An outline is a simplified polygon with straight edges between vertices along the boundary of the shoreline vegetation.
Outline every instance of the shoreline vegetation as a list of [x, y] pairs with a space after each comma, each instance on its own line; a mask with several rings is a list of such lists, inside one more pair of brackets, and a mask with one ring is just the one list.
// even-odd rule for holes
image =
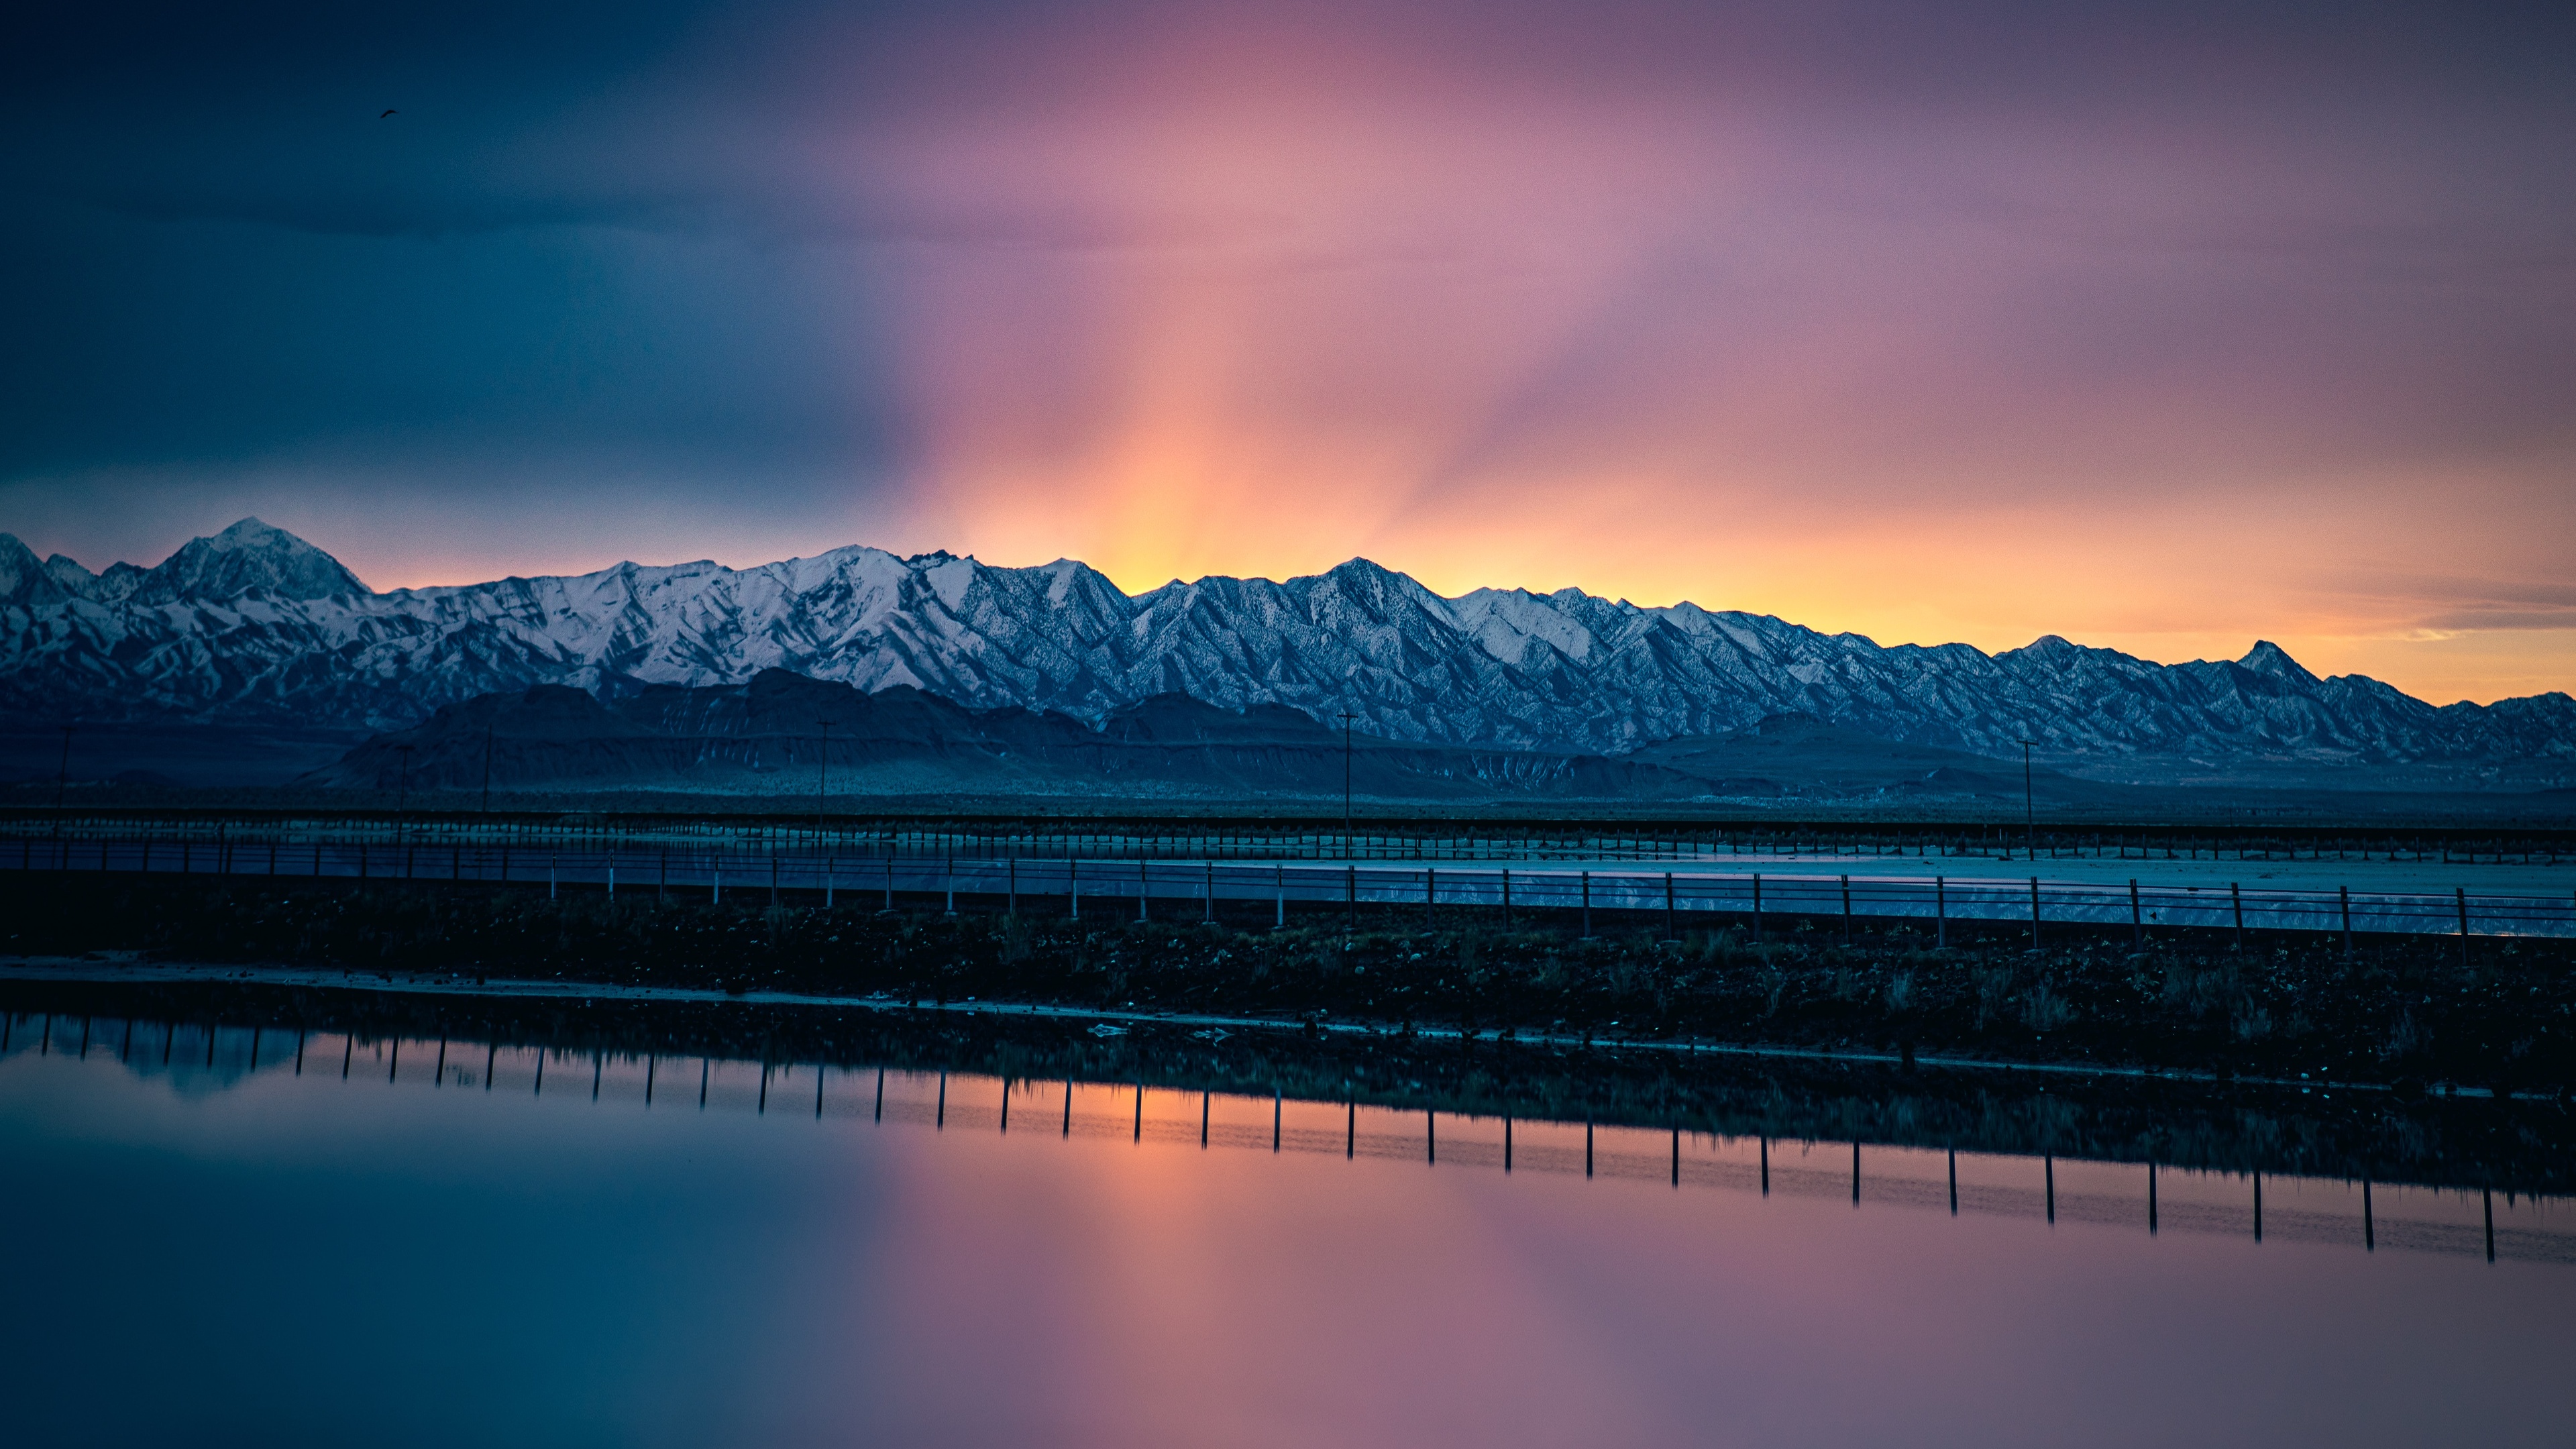
[[158, 959], [586, 983], [891, 999], [903, 1003], [1017, 1002], [1092, 1010], [1198, 1013], [1519, 1039], [1716, 1044], [2195, 1074], [2385, 1087], [2409, 1101], [2455, 1086], [2566, 1098], [2576, 1073], [2576, 943], [2527, 938], [2365, 937], [2354, 952], [2315, 933], [2249, 931], [2240, 950], [2227, 933], [2155, 929], [2136, 947], [2126, 929], [2052, 928], [2038, 950], [2010, 923], [1952, 924], [1947, 948], [1916, 923], [1782, 918], [1761, 941], [1733, 927], [1661, 939], [1661, 928], [1611, 920], [1593, 936], [1504, 924], [1482, 908], [1366, 906], [1292, 912], [1285, 929], [1216, 924], [940, 912], [936, 897], [898, 902], [898, 910], [549, 893], [542, 887], [35, 875], [0, 878], [0, 956], [26, 957], [131, 952]]

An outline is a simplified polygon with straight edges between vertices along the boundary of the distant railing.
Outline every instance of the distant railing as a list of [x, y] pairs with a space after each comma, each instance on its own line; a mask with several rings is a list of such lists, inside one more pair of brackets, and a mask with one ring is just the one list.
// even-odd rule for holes
[[1595, 913], [1616, 913], [1629, 928], [1659, 919], [1666, 936], [1733, 925], [1760, 937], [1775, 919], [1918, 922], [1943, 944], [1950, 923], [2094, 928], [2299, 931], [2338, 934], [2576, 937], [2576, 896], [2249, 889], [2235, 883], [2184, 885], [1891, 875], [1470, 865], [1409, 867], [1308, 860], [1259, 863], [1111, 858], [931, 856], [910, 853], [666, 848], [611, 843], [582, 849], [461, 843], [28, 838], [0, 843], [0, 871], [275, 877], [503, 885], [657, 894], [766, 892], [768, 898], [891, 908], [935, 896], [943, 908], [1174, 920], [1239, 919], [1245, 904], [1269, 904], [1274, 925], [1330, 907], [1419, 908], [1427, 921], [1446, 908], [1498, 911], [1508, 926], [1522, 913], [1542, 913], [1591, 933]]
[[2043, 827], [2033, 838], [2017, 827], [1908, 825], [1807, 828], [1785, 823], [1612, 826], [1461, 821], [1401, 824], [1362, 821], [1353, 829], [1216, 818], [1162, 822], [909, 820], [835, 814], [744, 819], [721, 816], [353, 812], [145, 813], [77, 810], [61, 813], [0, 810], [0, 849], [17, 839], [410, 844], [585, 850], [610, 847], [931, 855], [943, 857], [1202, 860], [1517, 861], [1692, 861], [1741, 857], [1806, 861], [1845, 858], [2110, 860], [2558, 865], [2570, 833], [2544, 829], [2488, 839], [2451, 839], [2458, 832], [2336, 834], [2319, 830], [2293, 839], [2234, 832], [2204, 836], [2170, 827], [2133, 831]]

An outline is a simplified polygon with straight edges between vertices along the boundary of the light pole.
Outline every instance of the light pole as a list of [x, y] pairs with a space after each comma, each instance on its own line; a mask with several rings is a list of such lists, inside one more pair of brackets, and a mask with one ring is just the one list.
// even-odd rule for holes
[[395, 746], [401, 758], [401, 769], [397, 803], [397, 845], [407, 839], [407, 803], [408, 775], [415, 746], [406, 744]]
[[2030, 861], [2035, 862], [2035, 806], [2033, 802], [2033, 782], [2031, 758], [2031, 749], [2036, 742], [2025, 738], [2019, 741], [2025, 753], [2026, 854]]
[[57, 795], [54, 804], [54, 835], [57, 842], [62, 838], [67, 791], [68, 757], [75, 726], [66, 724], [62, 726], [63, 742], [58, 770]]
[[826, 786], [828, 775], [828, 754], [831, 723], [828, 719], [818, 719], [817, 724], [823, 730], [821, 750], [818, 762], [817, 811], [815, 829], [818, 844], [823, 834]]
[[1345, 709], [1336, 717], [1343, 722], [1345, 733], [1345, 823], [1344, 852], [1346, 860], [1352, 858], [1352, 834], [1353, 822], [1352, 799], [1352, 724], [1359, 716]]

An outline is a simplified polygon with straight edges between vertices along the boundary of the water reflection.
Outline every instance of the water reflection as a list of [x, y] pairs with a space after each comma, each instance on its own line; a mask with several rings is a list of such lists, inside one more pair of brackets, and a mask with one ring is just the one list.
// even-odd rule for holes
[[257, 1436], [275, 1442], [1427, 1443], [2040, 1443], [2549, 1441], [2576, 1403], [2561, 1366], [2576, 1341], [2576, 1219], [2564, 1197], [1652, 1126], [1118, 1080], [422, 1035], [10, 1013], [0, 1096], [13, 1299], [0, 1340], [20, 1443]]

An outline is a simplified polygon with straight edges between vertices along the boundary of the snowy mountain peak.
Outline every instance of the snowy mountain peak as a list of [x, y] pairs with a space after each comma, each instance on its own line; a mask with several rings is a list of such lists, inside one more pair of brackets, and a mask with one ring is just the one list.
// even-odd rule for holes
[[[1796, 712], [1884, 739], [2016, 756], [2024, 736], [2099, 758], [2143, 754], [2358, 760], [2576, 758], [2576, 704], [2561, 696], [2439, 709], [2356, 675], [2321, 682], [2267, 642], [2238, 662], [2157, 663], [2051, 636], [1996, 656], [1962, 644], [1882, 647], [1857, 634], [1825, 634], [1766, 615], [1625, 604], [1577, 590], [1480, 589], [1451, 600], [1364, 557], [1286, 581], [1211, 576], [1133, 596], [1077, 560], [1011, 569], [941, 551], [906, 558], [860, 545], [742, 570], [708, 562], [372, 593], [322, 550], [248, 519], [147, 571], [120, 564], [99, 576], [0, 538], [0, 719], [180, 719], [398, 728], [474, 696], [558, 684], [623, 699], [651, 686], [745, 686], [771, 669], [875, 692], [907, 685], [972, 710], [1028, 707], [1098, 724], [1159, 695], [1180, 694], [1230, 712], [1281, 706], [1327, 722], [1350, 710], [1364, 733], [1412, 742], [1616, 753], [1672, 737], [1723, 734]], [[250, 628], [236, 599], [256, 588], [265, 596]]]
[[368, 595], [373, 592], [331, 555], [292, 534], [253, 518], [245, 518], [215, 535], [191, 540], [149, 573], [133, 594], [138, 603], [227, 600], [258, 589], [278, 598], [305, 601]]
[[2316, 676], [2299, 664], [2281, 647], [2269, 641], [2259, 641], [2237, 662], [2238, 666], [2253, 672], [2302, 684], [2318, 683]]
[[12, 534], [0, 532], [0, 602], [35, 602], [40, 598], [49, 598], [61, 591], [51, 572], [22, 541]]

